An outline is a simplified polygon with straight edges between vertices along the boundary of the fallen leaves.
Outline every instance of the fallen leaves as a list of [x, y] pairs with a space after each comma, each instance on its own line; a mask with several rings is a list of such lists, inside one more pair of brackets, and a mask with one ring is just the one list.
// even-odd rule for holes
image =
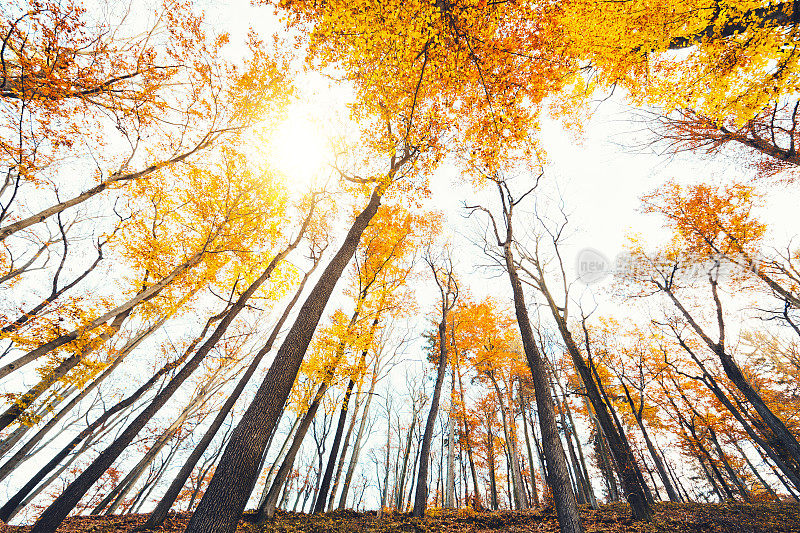
[[[350, 510], [335, 511], [319, 515], [278, 511], [273, 520], [260, 528], [250, 522], [252, 515], [246, 514], [236, 530], [242, 533], [386, 533], [401, 531], [417, 533], [516, 532], [557, 533], [559, 529], [554, 510], [476, 512], [469, 509], [450, 510], [432, 509], [424, 520], [415, 519], [408, 513], [389, 512], [378, 518], [376, 511], [358, 512]], [[683, 504], [660, 502], [654, 506], [655, 518], [652, 523], [633, 522], [626, 504], [603, 505], [597, 511], [585, 506], [580, 510], [586, 533], [800, 533], [800, 504], [791, 503], [745, 504], [733, 503], [711, 504]], [[143, 522], [147, 515], [123, 515], [119, 516], [82, 516], [66, 519], [58, 533], [127, 533]], [[182, 533], [190, 517], [190, 513], [177, 513], [169, 516], [162, 527], [153, 531]], [[30, 527], [0, 526], [1, 533], [26, 533]]]

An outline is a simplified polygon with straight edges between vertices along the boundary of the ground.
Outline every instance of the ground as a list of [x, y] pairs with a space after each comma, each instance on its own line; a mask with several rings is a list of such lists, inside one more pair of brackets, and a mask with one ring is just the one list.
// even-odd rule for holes
[[[280, 513], [264, 527], [259, 528], [248, 521], [248, 514], [238, 527], [237, 532], [248, 533], [385, 533], [403, 531], [419, 533], [438, 532], [454, 533], [479, 532], [528, 532], [557, 533], [558, 527], [554, 512], [550, 509], [542, 511], [516, 512], [511, 511], [491, 512], [476, 512], [469, 510], [450, 511], [432, 510], [424, 521], [415, 520], [408, 514], [389, 513], [378, 519], [375, 512], [338, 511], [316, 516], [298, 513]], [[660, 503], [655, 505], [655, 520], [648, 524], [632, 522], [626, 505], [618, 504], [602, 506], [599, 510], [582, 509], [581, 514], [586, 533], [737, 533], [800, 532], [800, 504], [684, 504]], [[143, 521], [146, 515], [126, 515], [107, 517], [78, 517], [67, 519], [58, 532], [63, 533], [126, 533]], [[164, 526], [156, 531], [182, 533], [189, 518], [188, 512], [170, 516]], [[0, 526], [1, 533], [25, 533], [30, 528], [24, 527]]]

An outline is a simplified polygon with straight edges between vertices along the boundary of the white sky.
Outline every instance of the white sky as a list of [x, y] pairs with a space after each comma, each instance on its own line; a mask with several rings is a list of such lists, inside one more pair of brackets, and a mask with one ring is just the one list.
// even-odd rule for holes
[[[572, 236], [565, 247], [567, 265], [571, 266], [578, 251], [587, 247], [595, 248], [611, 259], [622, 250], [628, 233], [637, 232], [649, 240], [658, 241], [666, 236], [657, 217], [644, 215], [638, 210], [640, 196], [672, 178], [687, 182], [700, 181], [723, 182], [733, 179], [752, 177], [752, 171], [724, 155], [712, 158], [693, 155], [668, 158], [652, 153], [635, 153], [624, 146], [640, 125], [631, 122], [632, 115], [618, 94], [602, 104], [586, 129], [587, 134], [579, 143], [554, 121], [547, 121], [541, 134], [549, 159], [544, 190], [560, 190], [571, 219]], [[278, 169], [302, 182], [307, 182], [324, 165], [328, 143], [325, 132], [340, 122], [340, 117], [346, 116], [347, 89], [333, 86], [317, 74], [306, 74], [299, 79], [302, 101], [291, 108], [289, 123], [278, 126], [279, 137], [272, 148], [265, 152], [254, 152], [254, 157], [274, 157]], [[504, 279], [486, 281], [483, 272], [473, 270], [475, 264], [484, 262], [477, 248], [470, 248], [463, 236], [471, 233], [471, 222], [463, 218], [462, 202], [472, 196], [467, 186], [458, 183], [457, 171], [453, 167], [444, 165], [431, 182], [432, 200], [446, 215], [455, 242], [462, 245], [459, 268], [477, 297], [488, 294], [507, 295], [507, 284]], [[270, 8], [254, 8], [245, 0], [214, 2], [208, 0], [206, 10], [214, 25], [209, 31], [230, 31], [234, 42], [243, 40], [250, 25], [265, 37], [280, 27]], [[770, 182], [767, 205], [761, 216], [773, 229], [777, 242], [784, 243], [796, 234], [795, 212], [800, 198], [797, 187]], [[423, 313], [434, 303], [436, 295], [424, 285], [417, 296]], [[405, 389], [402, 376], [398, 373], [391, 382], [401, 390]], [[412, 343], [410, 349], [422, 358], [421, 343]], [[368, 469], [368, 444], [360, 457]], [[326, 311], [332, 312], [338, 302], [335, 297]], [[379, 427], [375, 432], [379, 439], [384, 438]], [[397, 369], [403, 373], [408, 366]]]

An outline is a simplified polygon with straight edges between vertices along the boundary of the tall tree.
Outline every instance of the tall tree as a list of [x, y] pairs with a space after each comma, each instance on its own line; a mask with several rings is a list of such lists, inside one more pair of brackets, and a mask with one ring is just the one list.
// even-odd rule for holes
[[525, 297], [514, 254], [513, 212], [515, 207], [528, 193], [514, 199], [505, 181], [496, 181], [501, 206], [502, 226], [498, 226], [496, 219], [490, 210], [480, 206], [472, 208], [486, 213], [491, 223], [491, 235], [501, 250], [502, 262], [510, 281], [518, 325], [524, 350], [533, 381], [539, 416], [544, 452], [547, 462], [548, 483], [552, 491], [558, 519], [561, 530], [566, 533], [583, 533], [583, 527], [580, 521], [576, 499], [571, 487], [566, 457], [559, 437], [555, 416], [555, 406], [550, 392], [547, 368], [542, 354], [537, 346], [528, 314]]
[[[438, 335], [437, 342], [439, 349], [439, 355], [437, 363], [437, 376], [421, 444], [419, 466], [416, 483], [416, 489], [413, 508], [413, 517], [424, 517], [428, 499], [428, 469], [430, 461], [430, 451], [434, 428], [439, 406], [439, 402], [449, 356], [447, 329], [448, 315], [455, 305], [459, 293], [458, 284], [454, 276], [452, 260], [448, 254], [442, 261], [442, 265], [437, 264], [436, 260], [427, 255], [425, 259], [432, 272], [434, 280], [439, 290], [440, 296], [440, 319], [438, 325]], [[451, 433], [450, 443], [453, 440]]]

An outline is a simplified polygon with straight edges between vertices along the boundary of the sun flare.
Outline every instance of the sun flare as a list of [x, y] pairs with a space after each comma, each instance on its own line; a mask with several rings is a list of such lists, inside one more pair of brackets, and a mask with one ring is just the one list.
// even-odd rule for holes
[[328, 174], [331, 158], [331, 144], [326, 134], [321, 120], [312, 113], [310, 109], [292, 109], [286, 118], [272, 134], [269, 149], [272, 164], [283, 175], [288, 188], [294, 191], [305, 192], [317, 184]]

